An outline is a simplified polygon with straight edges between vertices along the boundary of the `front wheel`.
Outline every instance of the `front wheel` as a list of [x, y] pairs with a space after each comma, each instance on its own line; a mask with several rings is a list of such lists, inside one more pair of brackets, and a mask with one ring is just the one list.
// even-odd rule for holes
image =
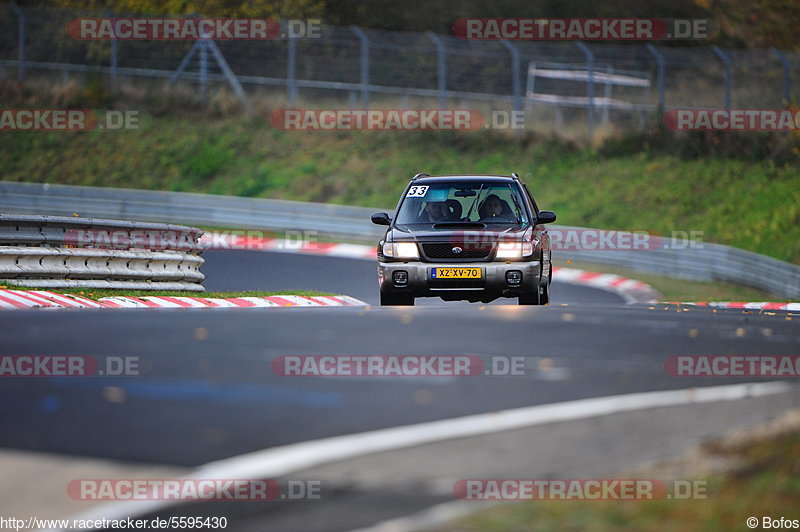
[[520, 295], [518, 299], [519, 305], [547, 305], [549, 302], [549, 285], [539, 286], [538, 292]]
[[414, 306], [414, 298], [412, 295], [402, 294], [396, 294], [380, 292], [380, 302], [381, 306]]
[[539, 301], [539, 305], [545, 305], [549, 304], [549, 283], [540, 288]]

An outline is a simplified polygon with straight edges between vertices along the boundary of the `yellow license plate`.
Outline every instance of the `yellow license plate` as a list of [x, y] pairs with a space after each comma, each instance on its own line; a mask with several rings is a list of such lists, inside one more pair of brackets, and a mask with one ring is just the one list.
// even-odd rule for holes
[[440, 268], [431, 268], [431, 279], [478, 279], [482, 278], [482, 268]]

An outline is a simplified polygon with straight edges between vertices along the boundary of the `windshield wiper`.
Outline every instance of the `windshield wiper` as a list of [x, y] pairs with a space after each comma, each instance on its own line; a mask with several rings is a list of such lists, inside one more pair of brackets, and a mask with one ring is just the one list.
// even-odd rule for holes
[[466, 219], [469, 220], [472, 210], [477, 202], [478, 202], [481, 193], [484, 187], [484, 184], [482, 183], [477, 194], [475, 199], [471, 205], [466, 215]]
[[516, 195], [513, 190], [510, 190], [511, 194], [511, 197], [517, 209], [517, 215], [516, 213], [517, 222], [520, 223], [521, 221], [521, 215], [523, 211], [516, 197]]

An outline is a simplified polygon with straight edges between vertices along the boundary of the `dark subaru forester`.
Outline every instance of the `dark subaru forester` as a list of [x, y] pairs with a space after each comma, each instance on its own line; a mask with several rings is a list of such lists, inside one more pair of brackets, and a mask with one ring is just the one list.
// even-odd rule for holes
[[386, 212], [372, 215], [372, 223], [390, 226], [377, 248], [379, 288], [382, 305], [413, 305], [416, 297], [439, 297], [444, 301], [461, 300], [487, 303], [500, 297], [517, 298], [520, 305], [543, 305], [548, 303], [552, 272], [549, 237], [544, 225], [556, 221], [555, 212], [539, 210], [527, 187], [515, 173], [510, 176], [432, 176], [417, 173], [405, 190], [392, 220]]

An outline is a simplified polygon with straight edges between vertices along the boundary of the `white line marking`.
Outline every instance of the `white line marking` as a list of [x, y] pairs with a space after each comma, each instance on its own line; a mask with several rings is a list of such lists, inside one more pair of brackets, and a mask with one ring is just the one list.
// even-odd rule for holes
[[[774, 382], [739, 384], [626, 394], [512, 409], [333, 437], [265, 449], [205, 464], [186, 477], [194, 479], [274, 479], [299, 470], [356, 457], [454, 439], [488, 434], [551, 423], [591, 418], [619, 413], [663, 407], [742, 399], [784, 393], [793, 389], [789, 382], [778, 381]], [[74, 519], [125, 519], [174, 505], [176, 501], [125, 501], [95, 507]]]
[[199, 478], [247, 478], [264, 475], [278, 476], [317, 465], [379, 452], [453, 439], [511, 430], [548, 423], [560, 422], [652, 408], [747, 398], [786, 392], [791, 388], [787, 382], [774, 382], [741, 384], [628, 394], [525, 407], [404, 426], [328, 438], [262, 450], [206, 464], [193, 475]]

